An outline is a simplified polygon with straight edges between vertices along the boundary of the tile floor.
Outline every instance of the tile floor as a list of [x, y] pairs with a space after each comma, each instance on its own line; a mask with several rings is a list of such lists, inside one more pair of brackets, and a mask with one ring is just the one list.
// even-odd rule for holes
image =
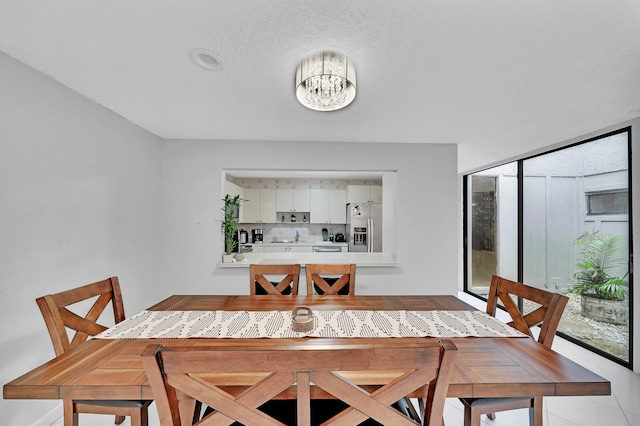
[[[623, 426], [627, 425], [640, 426], [640, 375], [593, 353], [560, 338], [555, 338], [553, 349], [611, 381], [612, 385], [612, 396], [574, 397], [549, 397], [544, 399], [545, 425], [552, 426]], [[515, 410], [508, 412], [499, 412], [494, 422], [483, 416], [483, 426], [505, 426], [528, 425], [528, 410]], [[444, 417], [447, 426], [463, 425], [463, 408], [457, 399], [448, 399]], [[113, 417], [98, 415], [80, 415], [80, 426], [113, 426]], [[149, 426], [160, 426], [154, 404], [150, 408]], [[460, 298], [480, 309], [484, 309], [482, 302], [461, 293]], [[62, 426], [61, 419], [52, 426]], [[130, 426], [129, 418], [122, 426]]]

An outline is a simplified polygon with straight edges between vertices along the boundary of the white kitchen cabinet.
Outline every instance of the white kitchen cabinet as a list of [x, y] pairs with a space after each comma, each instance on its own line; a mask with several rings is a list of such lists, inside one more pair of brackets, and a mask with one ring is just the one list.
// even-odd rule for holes
[[371, 202], [376, 203], [382, 203], [382, 186], [370, 186], [370, 194]]
[[287, 253], [291, 252], [304, 253], [313, 253], [313, 247], [311, 246], [284, 245], [278, 246], [269, 246], [263, 247], [265, 253], [283, 253], [287, 252]]
[[312, 223], [325, 223], [342, 224], [346, 223], [346, 190], [335, 190], [313, 189], [310, 192], [310, 205], [311, 219]]
[[264, 223], [273, 223], [277, 222], [276, 199], [276, 189], [261, 189], [261, 222]]
[[279, 212], [310, 212], [310, 189], [278, 189], [276, 193], [276, 210]]
[[246, 199], [244, 211], [244, 223], [276, 223], [276, 190], [272, 189], [245, 189], [245, 199]]
[[322, 189], [310, 189], [310, 219], [311, 223], [329, 223], [328, 207], [329, 191]]
[[259, 189], [250, 189], [246, 188], [245, 191], [244, 213], [244, 217], [243, 222], [248, 223], [259, 223], [261, 216], [261, 193]]
[[293, 189], [278, 189], [276, 192], [276, 210], [280, 212], [281, 211], [291, 211], [293, 208]]
[[310, 212], [310, 189], [293, 189], [293, 211], [300, 212]]
[[346, 223], [346, 218], [347, 190], [328, 190], [328, 219], [329, 223], [336, 224], [341, 224]]
[[382, 186], [364, 185], [349, 185], [348, 188], [347, 195], [348, 203], [359, 202], [365, 202], [382, 203]]
[[367, 202], [369, 199], [369, 186], [363, 185], [349, 185], [348, 188], [348, 193], [347, 195], [349, 203], [358, 202]]
[[308, 253], [312, 253], [313, 251], [313, 247], [311, 246], [297, 246], [293, 245], [295, 246], [289, 246], [288, 250], [289, 252]]

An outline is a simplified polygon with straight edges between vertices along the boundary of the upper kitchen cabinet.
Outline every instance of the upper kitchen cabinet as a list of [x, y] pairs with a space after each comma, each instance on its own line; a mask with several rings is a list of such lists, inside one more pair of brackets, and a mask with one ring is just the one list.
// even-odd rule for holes
[[346, 214], [347, 194], [347, 190], [329, 190], [328, 204], [329, 212], [329, 222], [332, 223], [340, 223], [338, 224], [346, 223]]
[[276, 210], [279, 212], [310, 212], [310, 189], [276, 189]]
[[261, 222], [266, 223], [274, 223], [277, 221], [276, 212], [276, 189], [261, 189]]
[[276, 189], [244, 189], [244, 197], [246, 201], [244, 203], [244, 223], [276, 223]]
[[310, 211], [312, 223], [325, 223], [342, 224], [346, 223], [346, 190], [336, 190], [312, 189], [310, 192]]
[[362, 185], [349, 185], [347, 191], [347, 197], [348, 203], [358, 202], [362, 203], [363, 202], [382, 203], [382, 186]]

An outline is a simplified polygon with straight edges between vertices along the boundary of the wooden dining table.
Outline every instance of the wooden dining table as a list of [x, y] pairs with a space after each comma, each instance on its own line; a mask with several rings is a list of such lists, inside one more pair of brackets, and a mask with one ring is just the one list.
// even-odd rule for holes
[[[214, 338], [132, 339], [91, 339], [78, 347], [37, 367], [4, 385], [3, 397], [9, 399], [154, 399], [139, 355], [150, 344], [204, 346], [266, 347], [285, 344], [308, 347], [340, 345], [361, 345], [379, 342], [384, 338], [306, 338], [287, 339], [247, 338], [219, 339]], [[455, 367], [448, 390], [448, 397], [568, 396], [597, 395], [611, 395], [611, 385], [609, 381], [530, 338], [463, 337], [451, 339], [458, 349]], [[151, 311], [253, 311], [292, 310], [299, 306], [306, 306], [314, 310], [406, 310], [419, 311], [439, 310], [452, 311], [476, 309], [453, 296], [245, 296], [195, 295], [173, 295], [147, 309]]]

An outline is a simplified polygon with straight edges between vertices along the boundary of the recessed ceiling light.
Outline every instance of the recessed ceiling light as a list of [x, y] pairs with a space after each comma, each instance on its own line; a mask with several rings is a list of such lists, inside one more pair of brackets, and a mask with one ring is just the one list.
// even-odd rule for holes
[[219, 70], [223, 68], [223, 64], [222, 60], [218, 55], [211, 51], [206, 49], [200, 48], [195, 49], [191, 50], [189, 55], [192, 61], [197, 65], [205, 69], [215, 71]]

